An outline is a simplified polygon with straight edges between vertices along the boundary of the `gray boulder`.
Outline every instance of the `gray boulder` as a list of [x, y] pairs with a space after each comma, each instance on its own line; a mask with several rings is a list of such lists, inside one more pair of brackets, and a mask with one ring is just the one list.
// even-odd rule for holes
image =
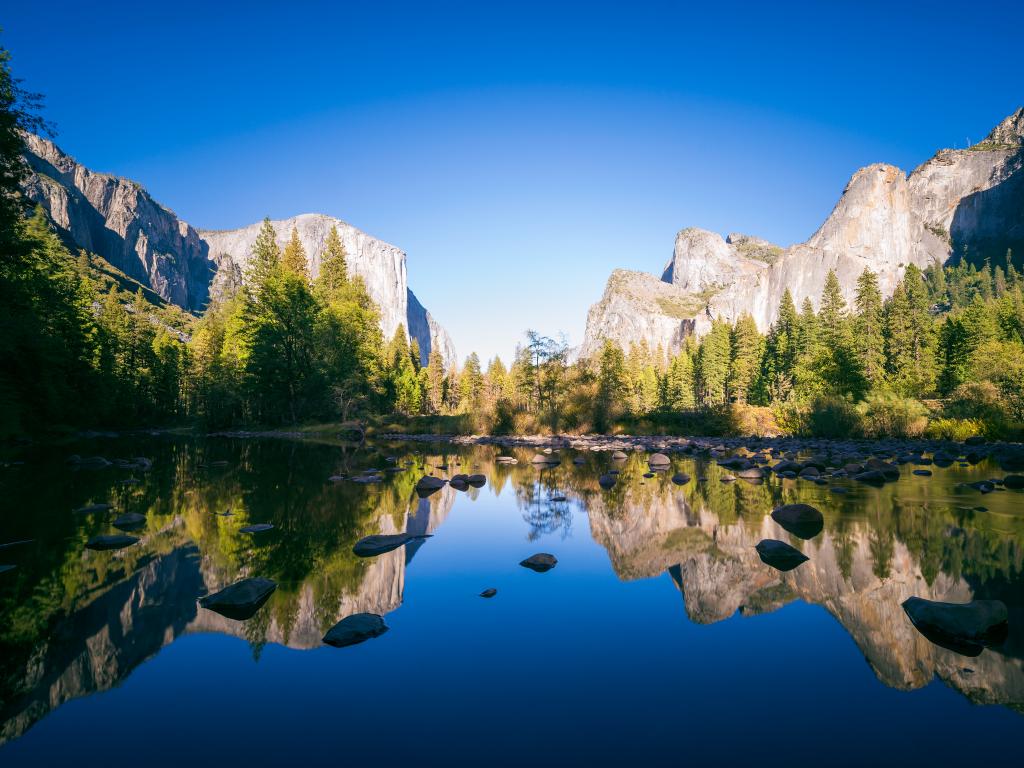
[[99, 551], [105, 551], [121, 549], [135, 544], [140, 540], [136, 537], [127, 535], [102, 535], [93, 537], [88, 540], [85, 545], [88, 549]]
[[353, 546], [353, 553], [360, 557], [374, 557], [394, 550], [416, 539], [424, 539], [431, 536], [427, 534], [417, 535], [402, 532], [398, 534], [381, 534], [368, 536], [361, 539]]
[[977, 600], [964, 604], [937, 602], [911, 596], [902, 605], [914, 626], [933, 643], [968, 656], [978, 656], [986, 646], [1001, 645], [1006, 639], [1008, 632], [1008, 612], [1005, 604], [997, 600]]
[[520, 562], [520, 565], [536, 572], [542, 573], [551, 570], [557, 563], [555, 556], [548, 553], [537, 553]]
[[128, 513], [118, 516], [113, 522], [113, 527], [126, 531], [135, 530], [144, 526], [146, 522], [146, 517], [138, 513]]
[[389, 630], [381, 615], [370, 613], [357, 613], [344, 618], [332, 627], [323, 638], [323, 642], [334, 647], [344, 647], [358, 644], [381, 635]]
[[199, 605], [231, 619], [243, 621], [252, 617], [264, 605], [276, 588], [276, 582], [269, 579], [256, 577], [243, 579], [213, 594], [199, 599]]

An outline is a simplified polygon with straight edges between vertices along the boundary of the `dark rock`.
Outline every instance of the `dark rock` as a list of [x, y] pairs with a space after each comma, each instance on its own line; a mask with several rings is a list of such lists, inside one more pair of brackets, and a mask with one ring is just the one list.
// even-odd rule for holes
[[486, 483], [486, 476], [482, 474], [472, 474], [467, 477], [467, 482], [471, 487], [478, 488], [483, 487]]
[[368, 536], [361, 539], [353, 546], [353, 553], [360, 557], [372, 557], [384, 554], [405, 545], [412, 540], [429, 538], [429, 535], [417, 535], [403, 532], [398, 534], [381, 534]]
[[854, 480], [868, 484], [880, 486], [885, 484], [886, 480], [885, 476], [880, 471], [874, 470], [869, 470], [852, 476]]
[[609, 473], [610, 474], [602, 474], [598, 480], [600, 487], [606, 490], [611, 489], [616, 483], [616, 476]]
[[582, 456], [578, 456], [573, 458], [573, 464], [578, 465], [582, 465], [586, 463], [586, 459]]
[[419, 497], [424, 498], [434, 493], [444, 487], [444, 481], [440, 478], [429, 475], [425, 475], [415, 484], [415, 489]]
[[755, 548], [761, 560], [768, 565], [780, 571], [790, 571], [808, 560], [808, 557], [787, 543], [772, 539], [766, 539], [759, 542]]
[[674, 484], [679, 485], [684, 485], [690, 482], [691, 478], [689, 475], [683, 472], [678, 472], [673, 475], [671, 479]]
[[485, 598], [492, 598], [497, 594], [497, 590], [494, 588], [487, 588], [481, 592], [479, 596]]
[[251, 534], [263, 532], [271, 530], [275, 527], [271, 524], [267, 523], [259, 523], [243, 527], [238, 530], [242, 533], [247, 533]]
[[653, 472], [647, 472], [643, 474], [644, 479], [645, 478], [651, 478], [655, 477], [655, 473]]
[[113, 522], [113, 526], [118, 529], [128, 531], [135, 530], [144, 526], [146, 522], [146, 517], [138, 513], [128, 513], [118, 516]]
[[536, 572], [542, 573], [551, 570], [557, 563], [557, 559], [553, 555], [546, 553], [537, 553], [520, 562], [520, 565]]
[[96, 503], [98, 504], [85, 505], [72, 511], [76, 514], [88, 514], [112, 510], [113, 506], [107, 503]]
[[876, 471], [882, 474], [886, 481], [895, 481], [899, 479], [900, 473], [898, 466], [872, 457], [865, 462], [865, 469], [869, 471]]
[[822, 514], [815, 508], [807, 504], [797, 503], [778, 507], [772, 513], [772, 517], [779, 525], [792, 534], [804, 539], [810, 539], [819, 534], [823, 528], [824, 520]]
[[1007, 475], [1003, 480], [1004, 487], [1008, 489], [1024, 489], [1024, 475]]
[[993, 492], [995, 489], [995, 485], [988, 481], [975, 481], [975, 482], [964, 484], [964, 486], [978, 491], [983, 494], [987, 494]]
[[198, 601], [201, 606], [231, 619], [243, 621], [251, 617], [264, 605], [276, 588], [276, 583], [270, 579], [260, 578], [246, 578]]
[[323, 642], [334, 647], [345, 647], [358, 644], [381, 635], [389, 630], [381, 615], [369, 613], [357, 613], [344, 618], [332, 627], [323, 638]]
[[468, 475], [464, 474], [457, 474], [449, 479], [449, 485], [459, 491], [465, 491], [469, 488]]
[[978, 446], [982, 445], [986, 443], [986, 438], [980, 435], [973, 435], [964, 440], [964, 444], [968, 446]]
[[800, 471], [803, 467], [797, 462], [789, 460], [783, 460], [776, 464], [772, 469], [777, 474], [782, 475], [785, 473], [793, 473], [794, 475]]
[[555, 502], [566, 502], [568, 498], [564, 495], [560, 494], [550, 496], [550, 501]]
[[139, 540], [137, 537], [125, 535], [101, 535], [90, 538], [85, 544], [86, 548], [99, 551], [104, 551], [120, 549], [136, 544]]
[[986, 646], [1001, 645], [1008, 635], [1008, 612], [1005, 604], [997, 600], [977, 600], [964, 604], [935, 602], [916, 597], [909, 597], [902, 605], [912, 623], [924, 636], [937, 645], [968, 656], [978, 656]]
[[932, 471], [924, 469], [916, 469], [911, 472], [917, 476], [922, 476], [926, 477], [928, 476], [932, 476]]

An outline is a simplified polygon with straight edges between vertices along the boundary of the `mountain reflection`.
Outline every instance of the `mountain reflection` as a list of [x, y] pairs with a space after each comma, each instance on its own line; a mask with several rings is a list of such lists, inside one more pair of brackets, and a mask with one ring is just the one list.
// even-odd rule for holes
[[[299, 649], [319, 648], [324, 632], [341, 618], [359, 612], [386, 614], [402, 604], [407, 568], [425, 541], [419, 540], [375, 558], [356, 558], [351, 548], [363, 535], [437, 532], [459, 496], [450, 486], [422, 500], [413, 487], [425, 471], [448, 477], [471, 466], [488, 477], [488, 485], [466, 495], [510, 497], [523, 518], [526, 539], [573, 533], [574, 512], [586, 515], [593, 540], [606, 550], [615, 573], [623, 581], [669, 574], [679, 590], [688, 619], [703, 624], [774, 611], [797, 599], [822, 606], [844, 626], [883, 684], [900, 689], [920, 688], [936, 677], [978, 703], [1024, 704], [1021, 576], [1024, 517], [1012, 510], [1020, 496], [1007, 492], [985, 497], [991, 513], [978, 513], [941, 472], [928, 482], [906, 477], [881, 489], [854, 488], [842, 498], [806, 481], [723, 482], [724, 470], [714, 463], [686, 458], [676, 462], [695, 479], [683, 487], [672, 485], [669, 472], [645, 479], [646, 463], [638, 454], [620, 465], [620, 481], [608, 492], [596, 480], [610, 465], [607, 455], [586, 452], [578, 466], [567, 451], [560, 466], [539, 470], [529, 463], [531, 452], [516, 452], [518, 465], [495, 463], [497, 449], [484, 447], [426, 454], [422, 446], [394, 445], [373, 449], [282, 441], [196, 442], [143, 438], [93, 443], [87, 452], [153, 457], [151, 472], [71, 471], [62, 462], [68, 452], [30, 451], [23, 466], [3, 469], [0, 488], [13, 511], [0, 521], [0, 541], [35, 540], [1, 553], [18, 568], [0, 576], [0, 741], [11, 741], [64, 701], [115, 686], [161, 648], [188, 633], [214, 632], [246, 639], [257, 659], [267, 642]], [[913, 628], [900, 604], [911, 596], [959, 603], [975, 598], [999, 598], [1009, 606], [1011, 634], [1005, 645], [969, 659], [931, 643]], [[242, 623], [196, 607], [196, 598], [251, 575], [277, 580], [279, 588], [255, 617]], [[84, 549], [87, 538], [110, 531], [110, 514], [74, 515], [71, 510], [87, 503], [112, 502], [118, 512], [142, 512], [148, 520], [139, 545], [102, 554]], [[825, 513], [825, 530], [807, 542], [789, 534], [767, 515], [774, 506], [797, 501], [815, 504]], [[785, 540], [811, 559], [783, 573], [761, 562], [754, 546], [763, 539]], [[330, 483], [327, 477], [395, 467], [380, 484]], [[244, 526], [267, 521], [275, 529], [253, 536], [239, 532]], [[998, 470], [978, 466], [978, 478]]]

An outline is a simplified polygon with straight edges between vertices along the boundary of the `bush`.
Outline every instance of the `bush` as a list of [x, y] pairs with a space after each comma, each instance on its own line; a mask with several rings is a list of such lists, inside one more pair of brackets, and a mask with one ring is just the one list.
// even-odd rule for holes
[[943, 439], [961, 442], [972, 436], [985, 433], [985, 424], [979, 420], [973, 419], [949, 418], [939, 418], [931, 421], [928, 425], [926, 433], [929, 438]]
[[729, 433], [742, 436], [751, 435], [762, 437], [773, 437], [779, 435], [782, 431], [771, 408], [738, 403], [731, 406], [730, 411], [730, 422]]
[[857, 405], [856, 410], [859, 422], [858, 431], [866, 437], [875, 438], [887, 437], [916, 438], [923, 435], [928, 425], [928, 410], [922, 403], [912, 398], [905, 398], [893, 393], [879, 392], [870, 394], [866, 399]]
[[827, 396], [818, 398], [812, 402], [807, 419], [807, 427], [811, 435], [818, 437], [828, 437], [833, 438], [850, 436], [858, 431], [860, 419], [856, 409], [851, 401], [840, 397]]
[[771, 407], [774, 419], [781, 432], [788, 435], [804, 435], [810, 433], [809, 420], [810, 407], [806, 404], [798, 401], [776, 401]]

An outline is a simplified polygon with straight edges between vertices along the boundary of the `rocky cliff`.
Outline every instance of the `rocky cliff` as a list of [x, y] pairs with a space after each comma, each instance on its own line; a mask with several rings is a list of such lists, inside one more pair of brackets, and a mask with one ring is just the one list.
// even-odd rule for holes
[[[241, 281], [260, 223], [229, 231], [197, 230], [154, 200], [137, 182], [89, 170], [44, 138], [28, 134], [26, 159], [31, 172], [25, 187], [28, 198], [43, 206], [69, 245], [96, 253], [167, 300], [195, 313], [207, 306], [210, 299]], [[421, 305], [407, 285], [405, 252], [371, 236], [342, 221], [322, 214], [305, 214], [273, 223], [282, 246], [295, 226], [306, 250], [311, 276], [317, 275], [327, 233], [335, 225], [345, 247], [351, 272], [361, 276], [380, 310], [382, 330], [389, 339], [401, 323], [418, 342], [424, 362], [432, 349], [438, 349], [449, 364], [455, 362], [455, 350], [447, 333]]]
[[798, 305], [807, 297], [817, 306], [828, 271], [835, 270], [848, 301], [853, 301], [857, 277], [868, 267], [877, 273], [883, 294], [889, 296], [911, 262], [922, 268], [966, 253], [968, 258], [1001, 260], [1009, 247], [1024, 255], [1024, 109], [1019, 109], [996, 127], [985, 140], [965, 150], [942, 150], [908, 175], [892, 165], [875, 164], [855, 172], [829, 217], [806, 242], [784, 249], [754, 236], [731, 234], [726, 240], [716, 233], [690, 227], [678, 233], [673, 253], [660, 279], [634, 272], [624, 281], [620, 270], [613, 273], [599, 302], [590, 309], [580, 356], [593, 356], [607, 337], [625, 347], [642, 340], [674, 350], [687, 335], [703, 335], [715, 317], [731, 321], [748, 311], [764, 332], [776, 318], [783, 293], [788, 287]]

